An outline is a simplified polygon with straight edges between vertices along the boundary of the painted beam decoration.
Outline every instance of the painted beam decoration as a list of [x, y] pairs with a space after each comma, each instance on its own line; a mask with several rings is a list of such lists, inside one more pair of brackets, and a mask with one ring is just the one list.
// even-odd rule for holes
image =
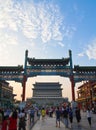
[[[39, 75], [58, 75], [66, 77], [69, 77], [73, 75], [73, 77], [75, 82], [80, 82], [84, 80], [96, 80], [96, 66], [81, 66], [75, 65], [74, 68], [70, 65], [70, 63], [72, 59], [72, 57], [70, 61], [70, 58], [72, 56], [67, 57], [69, 58], [55, 59], [41, 59], [29, 58], [28, 55], [28, 51], [26, 51], [26, 59], [25, 57], [26, 63], [26, 67], [24, 68], [25, 67], [18, 65], [20, 66], [0, 66], [0, 80], [13, 80], [17, 82], [22, 82], [24, 74], [25, 74], [27, 78], [29, 77], [33, 77]], [[27, 73], [24, 73], [25, 72]]]
[[17, 82], [22, 82], [23, 78], [23, 66], [1, 66], [0, 69], [0, 80], [13, 80]]
[[69, 77], [71, 72], [70, 69], [70, 57], [66, 58], [58, 59], [41, 59], [29, 58], [28, 55], [28, 50], [26, 50], [25, 55], [25, 65], [24, 67], [19, 65], [20, 66], [1, 66], [0, 69], [0, 79], [3, 80], [13, 80], [18, 82], [22, 82], [22, 81], [24, 77], [23, 78], [24, 74], [27, 78], [30, 77], [31, 77], [39, 75], [58, 75], [66, 77]]
[[89, 74], [91, 73], [87, 74], [80, 74], [76, 73], [78, 74], [74, 74], [74, 78], [75, 82], [78, 82], [86, 80], [87, 81], [88, 80], [92, 81], [96, 81], [96, 74]]
[[22, 82], [23, 79], [23, 75], [10, 75], [12, 74], [8, 75], [9, 74], [6, 75], [2, 74], [4, 75], [0, 75], [0, 79], [3, 80], [13, 80], [17, 82]]
[[74, 78], [75, 82], [78, 82], [86, 80], [95, 81], [96, 81], [96, 66], [80, 66], [76, 65], [78, 66], [74, 66]]
[[65, 75], [67, 78], [70, 74], [70, 67], [69, 66], [67, 67], [62, 67], [58, 66], [60, 67], [53, 66], [49, 67], [51, 66], [38, 66], [40, 67], [37, 66], [33, 67], [31, 66], [27, 68], [27, 76], [30, 77], [36, 75], [48, 75], [46, 74], [51, 75], [55, 75], [53, 74], [63, 76]]

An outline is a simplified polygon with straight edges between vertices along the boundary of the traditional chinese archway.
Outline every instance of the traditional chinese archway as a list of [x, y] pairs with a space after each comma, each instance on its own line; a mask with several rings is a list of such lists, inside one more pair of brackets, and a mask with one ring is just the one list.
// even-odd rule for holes
[[69, 57], [60, 59], [41, 59], [29, 58], [28, 55], [28, 50], [26, 50], [25, 55], [25, 62], [24, 67], [22, 66], [1, 66], [0, 69], [0, 80], [14, 80], [14, 81], [22, 83], [22, 101], [26, 100], [25, 99], [26, 84], [27, 80], [29, 77], [33, 77], [39, 75], [57, 75], [65, 77], [68, 77], [70, 79], [72, 92], [72, 100], [75, 101], [75, 93], [74, 91], [75, 83], [85, 80], [92, 80], [92, 81], [96, 80], [96, 66], [81, 66], [83, 67], [78, 66], [74, 66], [74, 68], [73, 69], [72, 58], [72, 54], [70, 49], [69, 52]]
[[25, 60], [24, 74], [23, 83], [23, 93], [22, 91], [23, 95], [22, 100], [26, 99], [25, 98], [26, 81], [26, 79], [29, 77], [33, 77], [39, 75], [57, 75], [65, 77], [69, 77], [71, 82], [72, 94], [72, 100], [75, 100], [74, 85], [75, 85], [74, 80], [73, 73], [72, 58], [70, 49], [69, 51], [69, 56], [68, 58], [56, 59], [41, 59], [29, 58], [28, 56], [28, 52], [26, 49]]

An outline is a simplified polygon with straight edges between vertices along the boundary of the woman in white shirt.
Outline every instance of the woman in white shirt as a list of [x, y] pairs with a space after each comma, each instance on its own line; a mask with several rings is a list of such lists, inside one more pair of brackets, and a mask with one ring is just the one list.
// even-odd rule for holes
[[89, 125], [91, 126], [91, 118], [92, 114], [91, 116], [92, 113], [89, 107], [86, 112]]

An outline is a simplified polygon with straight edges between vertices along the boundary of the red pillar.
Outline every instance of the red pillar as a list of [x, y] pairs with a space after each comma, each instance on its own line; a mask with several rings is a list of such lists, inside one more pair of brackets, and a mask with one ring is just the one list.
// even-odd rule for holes
[[73, 71], [72, 58], [72, 54], [70, 49], [69, 51], [70, 63], [70, 79], [71, 83], [72, 95], [72, 100], [75, 101], [75, 94], [74, 90], [75, 84], [74, 80]]
[[72, 100], [75, 101], [75, 95], [74, 86], [75, 88], [74, 79], [72, 75], [70, 79], [71, 79], [71, 84], [72, 96]]
[[22, 89], [23, 87], [22, 92], [22, 101], [25, 101], [25, 97], [26, 85], [26, 76], [24, 76], [23, 78]]

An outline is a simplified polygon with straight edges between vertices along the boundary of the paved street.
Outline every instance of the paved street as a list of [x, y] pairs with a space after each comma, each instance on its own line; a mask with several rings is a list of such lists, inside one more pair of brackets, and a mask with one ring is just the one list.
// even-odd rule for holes
[[47, 117], [43, 122], [42, 119], [38, 120], [34, 126], [33, 125], [32, 130], [69, 130], [67, 129], [76, 130], [96, 130], [96, 114], [92, 114], [92, 126], [90, 127], [87, 120], [86, 115], [86, 113], [84, 112], [81, 113], [82, 118], [80, 124], [78, 125], [74, 116], [73, 125], [71, 129], [70, 125], [69, 123], [69, 128], [65, 128], [65, 126], [61, 121], [61, 127], [60, 128], [56, 127], [55, 118], [56, 117], [50, 118], [52, 117]]
[[81, 115], [81, 119], [82, 117], [80, 124], [78, 125], [76, 121], [76, 118], [74, 116], [73, 126], [72, 130], [96, 130], [96, 115], [94, 114], [92, 114], [92, 126], [90, 127], [87, 120], [86, 116], [86, 112], [82, 112]]

